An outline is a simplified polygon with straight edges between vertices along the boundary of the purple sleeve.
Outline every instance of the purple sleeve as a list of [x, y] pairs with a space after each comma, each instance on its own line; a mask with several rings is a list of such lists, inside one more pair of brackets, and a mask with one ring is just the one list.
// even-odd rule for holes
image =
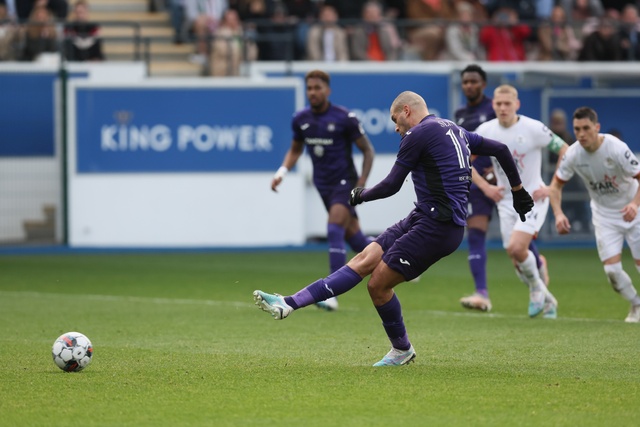
[[399, 191], [403, 184], [406, 177], [410, 171], [408, 168], [396, 162], [387, 176], [383, 180], [373, 187], [366, 189], [360, 194], [363, 201], [371, 201], [392, 196]]
[[521, 179], [509, 148], [504, 144], [498, 141], [483, 137], [481, 143], [471, 149], [472, 154], [491, 156], [495, 157], [504, 171], [512, 188], [521, 184]]

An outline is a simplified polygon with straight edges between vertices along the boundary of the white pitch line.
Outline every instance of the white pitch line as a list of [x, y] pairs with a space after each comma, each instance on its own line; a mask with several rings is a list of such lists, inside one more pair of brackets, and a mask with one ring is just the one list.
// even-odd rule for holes
[[[235, 301], [226, 301], [191, 299], [182, 299], [108, 295], [88, 294], [70, 294], [24, 291], [0, 291], [0, 296], [27, 298], [43, 298], [68, 299], [72, 298], [91, 301], [114, 302], [128, 302], [135, 303], [190, 305], [217, 306], [226, 306], [240, 308], [256, 308], [255, 304]], [[489, 318], [512, 319], [519, 319], [528, 318], [528, 316], [521, 315], [509, 315], [497, 313], [483, 313], [468, 311], [457, 312], [437, 310], [405, 310], [413, 312], [420, 312], [432, 315], [443, 316]], [[624, 323], [622, 319], [602, 319], [586, 318], [564, 317], [560, 316], [556, 321], [589, 322]], [[360, 311], [360, 309], [353, 307], [341, 307], [340, 311]], [[553, 320], [540, 319], [549, 322]]]

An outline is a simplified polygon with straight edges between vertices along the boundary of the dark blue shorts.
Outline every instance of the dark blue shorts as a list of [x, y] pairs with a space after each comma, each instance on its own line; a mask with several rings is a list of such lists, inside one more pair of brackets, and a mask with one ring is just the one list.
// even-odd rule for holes
[[479, 215], [487, 216], [490, 220], [496, 204], [493, 200], [485, 196], [483, 192], [475, 185], [471, 185], [470, 189], [468, 207], [468, 211], [467, 218]]
[[337, 204], [341, 204], [347, 207], [353, 217], [357, 217], [355, 209], [349, 203], [350, 195], [351, 191], [355, 185], [352, 185], [348, 184], [331, 187], [317, 188], [326, 210], [329, 212], [331, 206]]
[[455, 251], [463, 240], [464, 227], [451, 222], [444, 222], [438, 221], [415, 209], [406, 218], [390, 227], [377, 237], [376, 242], [381, 245], [384, 252], [382, 259], [390, 268], [404, 276], [407, 281], [411, 280], [419, 276], [437, 261]]

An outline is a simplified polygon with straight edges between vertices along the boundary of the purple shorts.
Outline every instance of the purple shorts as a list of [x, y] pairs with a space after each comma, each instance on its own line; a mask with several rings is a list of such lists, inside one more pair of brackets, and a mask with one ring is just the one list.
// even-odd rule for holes
[[352, 217], [357, 217], [357, 215], [354, 207], [349, 204], [350, 195], [353, 185], [346, 184], [328, 188], [317, 188], [326, 210], [329, 212], [331, 206], [337, 204], [341, 204], [347, 207]]
[[472, 184], [470, 188], [469, 198], [468, 205], [468, 211], [467, 218], [479, 215], [487, 216], [490, 220], [494, 209], [496, 205], [493, 200], [485, 196], [483, 192], [476, 186]]
[[454, 223], [437, 221], [426, 214], [414, 209], [406, 218], [390, 227], [377, 237], [375, 241], [380, 244], [384, 252], [382, 259], [390, 268], [404, 276], [407, 281], [414, 279], [420, 275], [439, 260], [455, 251], [462, 242], [465, 228]]

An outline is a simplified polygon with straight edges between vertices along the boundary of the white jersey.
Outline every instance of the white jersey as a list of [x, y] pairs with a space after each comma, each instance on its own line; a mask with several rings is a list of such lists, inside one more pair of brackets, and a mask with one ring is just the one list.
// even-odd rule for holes
[[[501, 126], [497, 118], [480, 125], [474, 132], [491, 139], [501, 142], [509, 147], [521, 178], [523, 187], [530, 193], [544, 185], [541, 173], [542, 167], [542, 149], [548, 146], [557, 136], [540, 121], [519, 114], [518, 122], [507, 128]], [[506, 175], [496, 159], [492, 157], [492, 164], [496, 173], [497, 185], [502, 186], [506, 189], [512, 188]], [[498, 203], [512, 205], [512, 196], [510, 191], [504, 191], [504, 198]]]
[[576, 174], [582, 179], [588, 190], [591, 200], [592, 209], [597, 210], [605, 214], [609, 213], [615, 216], [620, 216], [619, 211], [633, 199], [638, 189], [638, 182], [635, 178], [640, 172], [640, 165], [637, 158], [623, 141], [610, 134], [600, 134], [604, 137], [603, 144], [593, 153], [587, 152], [578, 142], [571, 145], [565, 154], [556, 173], [558, 178], [566, 182]]

